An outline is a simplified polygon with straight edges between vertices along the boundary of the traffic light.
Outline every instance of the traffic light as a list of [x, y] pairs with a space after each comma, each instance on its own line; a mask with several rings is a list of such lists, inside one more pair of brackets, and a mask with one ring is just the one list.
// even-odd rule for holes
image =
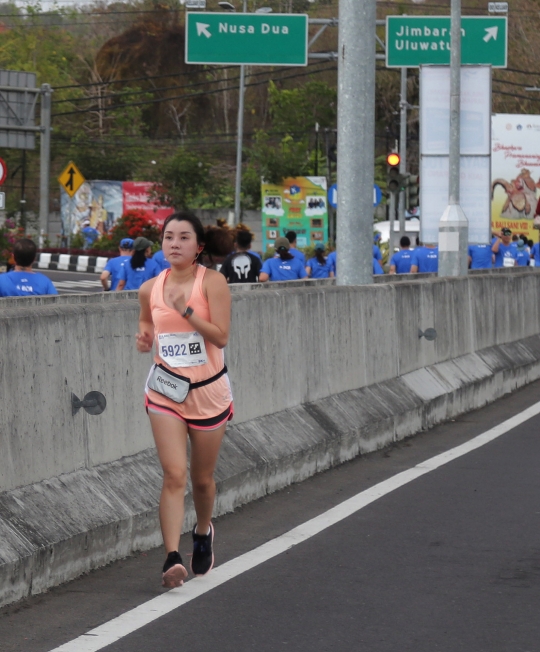
[[413, 209], [419, 206], [419, 176], [410, 174], [408, 177], [408, 182], [406, 190], [406, 208], [409, 212]]
[[401, 159], [399, 153], [393, 152], [388, 154], [386, 159], [387, 165], [387, 193], [397, 195], [401, 190], [405, 188], [407, 176], [400, 174], [399, 167]]

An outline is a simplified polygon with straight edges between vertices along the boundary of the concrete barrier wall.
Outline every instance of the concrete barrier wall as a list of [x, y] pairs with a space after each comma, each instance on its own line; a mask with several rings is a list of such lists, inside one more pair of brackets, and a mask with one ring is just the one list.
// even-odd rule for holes
[[[540, 332], [540, 274], [526, 272], [380, 284], [352, 288], [313, 284], [301, 287], [267, 286], [262, 292], [234, 291], [231, 339], [226, 352], [235, 399], [236, 425], [334, 395], [386, 381], [493, 346], [525, 339]], [[151, 357], [136, 353], [134, 342], [139, 309], [136, 300], [107, 295], [96, 302], [46, 302], [37, 306], [19, 299], [17, 304], [0, 302], [0, 376], [2, 392], [0, 411], [0, 446], [4, 456], [0, 468], [0, 491], [6, 491], [140, 453], [153, 445], [149, 425], [143, 406], [143, 388]], [[98, 390], [107, 397], [107, 408], [101, 416], [90, 416], [83, 410], [71, 415], [71, 392], [82, 398], [91, 390]], [[419, 337], [419, 329], [435, 328], [438, 336], [434, 343]]]

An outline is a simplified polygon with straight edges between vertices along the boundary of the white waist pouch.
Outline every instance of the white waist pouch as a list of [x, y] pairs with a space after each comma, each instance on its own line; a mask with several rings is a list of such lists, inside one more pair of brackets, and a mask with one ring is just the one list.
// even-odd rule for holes
[[195, 389], [209, 384], [217, 380], [227, 372], [226, 366], [219, 372], [213, 376], [205, 380], [195, 383], [191, 383], [190, 379], [175, 373], [158, 364], [154, 364], [150, 371], [146, 384], [148, 388], [167, 397], [177, 403], [183, 403], [186, 399], [190, 390]]

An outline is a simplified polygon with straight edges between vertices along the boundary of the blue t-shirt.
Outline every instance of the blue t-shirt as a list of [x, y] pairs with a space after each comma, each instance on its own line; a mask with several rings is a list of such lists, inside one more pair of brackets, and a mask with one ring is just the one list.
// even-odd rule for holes
[[279, 258], [270, 258], [265, 261], [261, 271], [269, 275], [269, 281], [281, 281], [302, 279], [307, 277], [307, 273], [304, 266], [297, 257], [284, 261]]
[[[506, 245], [501, 242], [497, 253], [495, 253], [495, 261], [494, 268], [509, 267], [513, 267], [516, 259], [517, 253], [517, 245], [513, 243]], [[506, 265], [504, 262], [505, 258], [507, 261]]]
[[330, 272], [333, 271], [331, 267], [328, 262], [328, 259], [326, 259], [326, 263], [324, 264], [319, 263], [316, 256], [308, 261], [307, 265], [311, 270], [311, 278], [329, 278]]
[[412, 264], [413, 255], [413, 251], [409, 249], [404, 249], [397, 252], [392, 256], [390, 264], [396, 268], [396, 273], [401, 274], [410, 273], [410, 269]]
[[376, 275], [384, 274], [384, 271], [379, 261], [375, 258], [373, 258], [373, 274]]
[[93, 244], [100, 234], [96, 229], [89, 226], [87, 226], [80, 231], [84, 236], [86, 245], [89, 245]]
[[289, 253], [299, 260], [304, 267], [306, 266], [305, 256], [303, 252], [302, 252], [297, 249], [291, 247], [289, 250]]
[[378, 245], [374, 244], [373, 247], [373, 258], [380, 262], [382, 261], [382, 253]]
[[420, 273], [438, 272], [438, 248], [419, 247], [413, 251], [412, 265], [416, 265]]
[[530, 258], [530, 253], [528, 247], [526, 247], [521, 250], [518, 247], [516, 253], [517, 266], [527, 266], [529, 262]]
[[331, 271], [336, 275], [337, 267], [337, 259], [336, 252], [334, 251], [329, 254], [327, 258], [327, 263], [330, 267]]
[[471, 259], [471, 269], [488, 269], [492, 268], [492, 252], [491, 245], [484, 244], [468, 245], [468, 254]]
[[165, 259], [164, 254], [162, 250], [158, 250], [153, 256], [151, 260], [153, 260], [157, 265], [159, 267], [160, 271], [170, 268], [170, 263]]
[[23, 296], [56, 295], [59, 294], [50, 279], [46, 276], [38, 272], [32, 272], [12, 271], [0, 275], [0, 297]]
[[248, 250], [247, 254], [248, 253], [251, 254], [259, 258], [261, 261], [262, 263], [262, 258], [260, 254], [252, 250]]
[[531, 250], [531, 254], [534, 259], [536, 267], [540, 267], [540, 245], [539, 243], [535, 243], [532, 248]]
[[118, 285], [120, 278], [120, 270], [126, 261], [130, 260], [132, 256], [120, 256], [109, 259], [103, 271], [107, 271], [110, 273], [111, 283], [110, 290], [114, 291]]
[[124, 290], [138, 290], [142, 284], [148, 280], [158, 275], [161, 271], [156, 263], [151, 259], [146, 259], [144, 267], [133, 269], [130, 261], [123, 265], [120, 269], [120, 275], [119, 279], [124, 280], [126, 283]]

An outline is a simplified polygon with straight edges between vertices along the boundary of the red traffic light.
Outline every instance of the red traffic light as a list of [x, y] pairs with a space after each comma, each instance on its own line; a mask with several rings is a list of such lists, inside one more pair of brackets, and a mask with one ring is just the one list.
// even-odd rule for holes
[[386, 160], [387, 164], [391, 166], [397, 166], [401, 163], [400, 162], [401, 159], [399, 154], [395, 152], [394, 152], [387, 155]]

